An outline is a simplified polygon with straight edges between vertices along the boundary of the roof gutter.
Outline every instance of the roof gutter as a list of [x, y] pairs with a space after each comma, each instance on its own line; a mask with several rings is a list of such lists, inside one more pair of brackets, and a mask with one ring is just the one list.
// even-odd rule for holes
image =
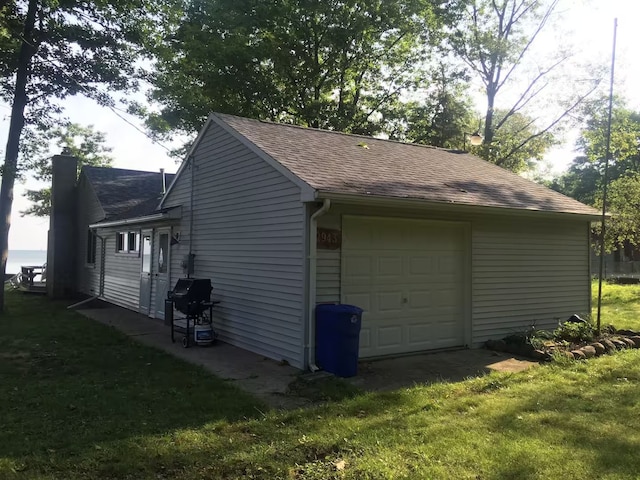
[[547, 217], [580, 219], [586, 221], [598, 221], [601, 217], [601, 213], [594, 211], [596, 213], [563, 212], [495, 206], [486, 206], [447, 202], [442, 202], [411, 198], [391, 197], [372, 195], [347, 194], [316, 190], [316, 200], [330, 199], [335, 202], [382, 207], [398, 207], [435, 210], [446, 212], [471, 213], [479, 213], [516, 216], [534, 216], [538, 218], [542, 215]]
[[176, 219], [181, 217], [181, 211], [173, 208], [172, 210], [140, 217], [109, 221], [95, 223], [88, 225], [90, 229], [115, 227], [136, 224], [147, 223], [170, 219]]

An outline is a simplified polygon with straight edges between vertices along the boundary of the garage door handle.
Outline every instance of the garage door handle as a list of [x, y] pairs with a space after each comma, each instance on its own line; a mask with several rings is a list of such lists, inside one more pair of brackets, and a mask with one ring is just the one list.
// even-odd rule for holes
[[408, 298], [405, 297], [402, 299], [402, 303], [406, 304], [407, 302], [408, 304]]

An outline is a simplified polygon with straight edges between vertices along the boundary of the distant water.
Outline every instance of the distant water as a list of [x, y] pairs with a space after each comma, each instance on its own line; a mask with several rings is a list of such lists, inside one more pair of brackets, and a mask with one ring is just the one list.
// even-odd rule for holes
[[42, 265], [46, 262], [47, 254], [46, 250], [9, 250], [6, 272], [8, 274], [14, 274], [20, 272], [23, 265]]

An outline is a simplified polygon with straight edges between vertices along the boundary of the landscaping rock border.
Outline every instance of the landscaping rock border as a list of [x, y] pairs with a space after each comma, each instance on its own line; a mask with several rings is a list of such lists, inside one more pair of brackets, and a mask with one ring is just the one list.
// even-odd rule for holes
[[552, 341], [546, 342], [544, 349], [537, 349], [529, 343], [510, 342], [505, 339], [495, 340], [488, 340], [485, 344], [485, 348], [496, 351], [504, 352], [531, 358], [540, 361], [552, 361], [555, 354], [559, 354], [567, 358], [577, 360], [584, 360], [615, 352], [622, 349], [640, 348], [640, 332], [628, 330], [616, 330], [610, 329], [607, 333], [603, 333], [602, 337], [593, 342], [585, 342], [584, 344], [565, 346]]

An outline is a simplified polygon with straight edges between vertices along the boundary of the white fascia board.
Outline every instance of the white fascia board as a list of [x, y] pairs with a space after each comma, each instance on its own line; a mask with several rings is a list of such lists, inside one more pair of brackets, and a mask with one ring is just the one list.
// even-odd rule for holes
[[562, 218], [586, 221], [597, 221], [601, 219], [601, 215], [566, 212], [558, 212], [530, 209], [522, 209], [494, 206], [484, 206], [444, 202], [431, 201], [412, 198], [403, 198], [368, 195], [346, 194], [322, 191], [317, 191], [315, 202], [326, 198], [344, 204], [363, 205], [383, 207], [407, 208], [437, 210], [442, 212], [475, 213], [493, 214], [526, 217], [548, 217]]
[[147, 223], [181, 218], [181, 208], [174, 208], [168, 211], [145, 216], [118, 220], [101, 222], [88, 225], [90, 229], [106, 228], [138, 224], [145, 224]]

